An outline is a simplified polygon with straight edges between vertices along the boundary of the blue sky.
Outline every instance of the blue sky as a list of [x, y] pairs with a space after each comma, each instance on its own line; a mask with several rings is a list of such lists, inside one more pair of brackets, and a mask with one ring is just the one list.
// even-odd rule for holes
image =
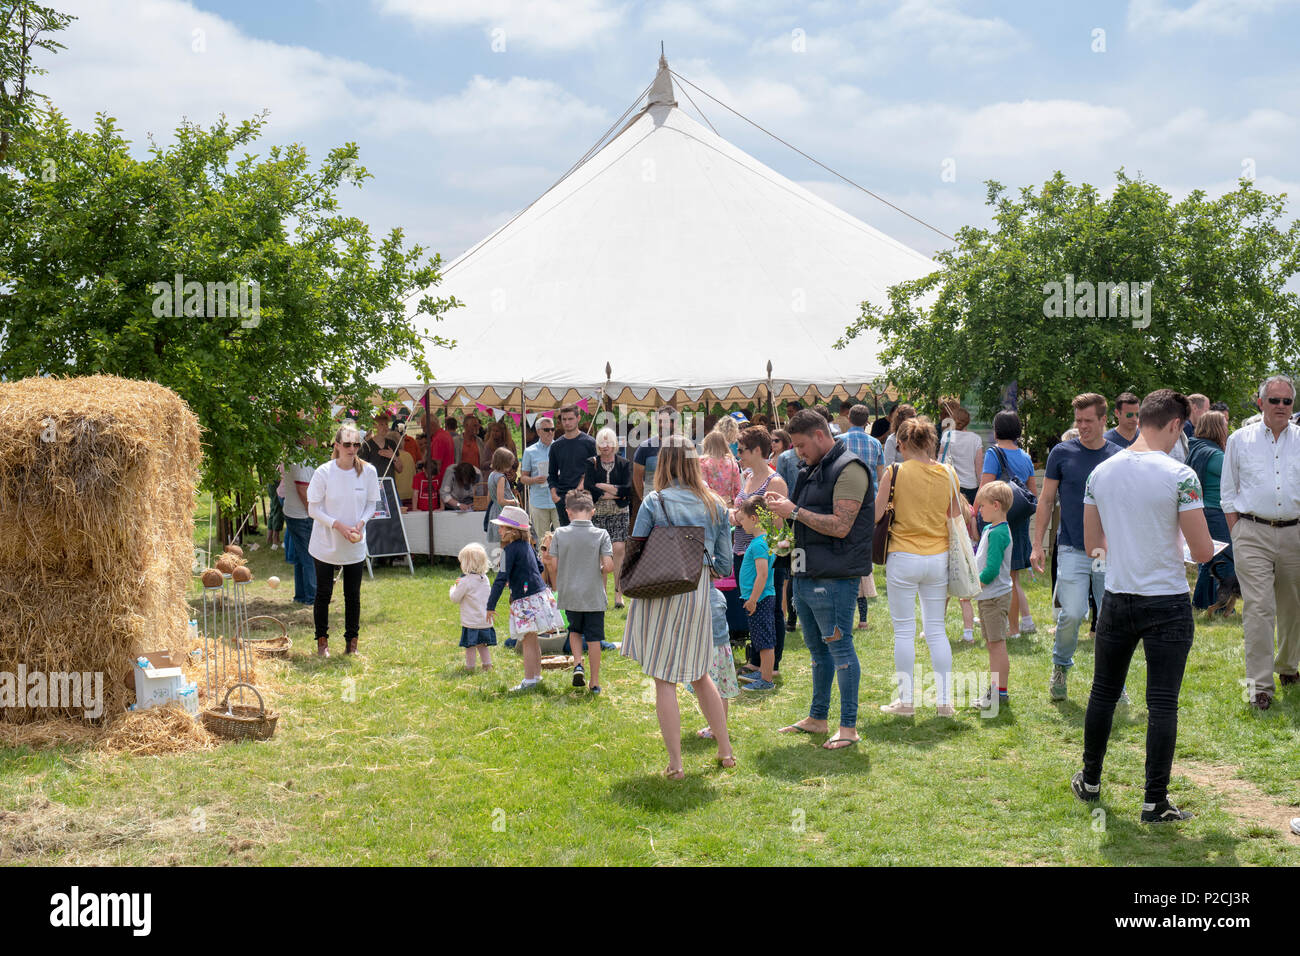
[[[79, 17], [40, 87], [80, 126], [107, 109], [143, 147], [148, 131], [165, 138], [182, 115], [204, 124], [223, 111], [236, 119], [267, 107], [271, 122], [263, 143], [300, 141], [315, 155], [354, 140], [375, 179], [346, 195], [346, 208], [382, 231], [401, 224], [409, 236], [450, 259], [529, 203], [582, 154], [653, 78], [661, 39], [674, 70], [817, 158], [947, 232], [987, 220], [983, 180], [994, 177], [1010, 187], [1041, 182], [1059, 167], [1070, 179], [1108, 186], [1120, 165], [1182, 196], [1195, 187], [1222, 193], [1246, 170], [1267, 190], [1300, 194], [1300, 64], [1293, 53], [1300, 30], [1299, 0], [1159, 0], [979, 3], [948, 0], [776, 3], [765, 0], [631, 3], [614, 0], [259, 0], [54, 0]], [[926, 254], [947, 242], [840, 182], [691, 91], [720, 133], [774, 168]]]

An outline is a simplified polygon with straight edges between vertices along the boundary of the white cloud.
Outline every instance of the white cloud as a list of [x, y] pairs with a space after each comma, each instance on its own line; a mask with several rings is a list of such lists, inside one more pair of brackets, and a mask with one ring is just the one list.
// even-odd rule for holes
[[971, 156], [1019, 156], [1027, 153], [1062, 152], [1093, 152], [1099, 147], [1120, 139], [1132, 128], [1132, 121], [1125, 110], [1077, 101], [1059, 100], [1034, 101], [1027, 100], [1017, 103], [998, 103], [979, 108], [959, 121], [956, 151]]
[[411, 128], [418, 128], [439, 136], [467, 135], [496, 130], [524, 133], [533, 132], [547, 136], [579, 126], [597, 124], [607, 119], [604, 110], [586, 104], [550, 81], [516, 77], [498, 80], [475, 75], [459, 93], [424, 101], [415, 101], [403, 96], [384, 96], [372, 105], [368, 127], [382, 135], [392, 135]]
[[656, 4], [648, 10], [642, 22], [642, 32], [659, 36], [678, 36], [685, 35], [701, 41], [730, 42], [739, 42], [743, 37], [737, 30], [709, 17], [695, 6], [682, 0], [666, 0]]
[[406, 84], [397, 74], [352, 60], [329, 56], [303, 47], [283, 45], [250, 37], [226, 20], [179, 0], [137, 0], [109, 5], [95, 0], [65, 0], [59, 8], [78, 17], [61, 38], [67, 48], [50, 65], [50, 75], [42, 78], [42, 89], [79, 125], [87, 126], [96, 111], [107, 111], [133, 132], [168, 133], [183, 116], [205, 124], [222, 112], [240, 119], [267, 108], [276, 127], [294, 131], [326, 123], [336, 116], [360, 113], [366, 100], [378, 91], [396, 92]]
[[699, 90], [704, 90], [731, 108], [759, 123], [805, 115], [809, 110], [809, 101], [795, 85], [761, 76], [751, 76], [734, 80], [729, 83], [714, 71], [709, 61], [688, 58], [676, 63], [670, 60], [670, 67], [687, 77], [695, 87], [683, 83], [674, 76], [678, 102], [691, 112], [686, 93], [715, 124], [719, 118], [730, 118], [730, 114]]
[[402, 17], [417, 25], [437, 29], [464, 27], [480, 27], [486, 32], [488, 42], [497, 39], [503, 40], [507, 51], [515, 41], [527, 47], [545, 50], [567, 50], [589, 45], [613, 32], [625, 18], [626, 6], [599, 0], [474, 0], [372, 0], [382, 13]]
[[[904, 63], [913, 63], [921, 57], [942, 67], [956, 68], [989, 65], [1026, 51], [1029, 43], [1022, 33], [1000, 17], [980, 17], [965, 13], [959, 0], [904, 0], [888, 9], [879, 9], [875, 16], [838, 25], [816, 27], [809, 23], [798, 23], [776, 35], [770, 35], [753, 43], [752, 53], [805, 56], [835, 71], [884, 73]], [[803, 29], [804, 51], [796, 49], [791, 30]]]
[[473, 75], [457, 93], [429, 98], [414, 95], [400, 75], [355, 61], [249, 37], [231, 23], [180, 0], [136, 0], [111, 7], [93, 0], [69, 0], [62, 6], [79, 17], [67, 31], [65, 51], [42, 85], [53, 101], [79, 125], [86, 127], [97, 110], [109, 111], [133, 137], [149, 131], [165, 136], [183, 116], [206, 125], [222, 112], [237, 120], [269, 108], [271, 128], [278, 137], [319, 131], [333, 143], [355, 138], [358, 130], [389, 138], [420, 131], [440, 136], [460, 136], [504, 129], [514, 136], [549, 137], [606, 121], [605, 112], [576, 98], [551, 81], [517, 77], [497, 80]]
[[1133, 31], [1153, 30], [1160, 33], [1187, 31], [1223, 32], [1238, 34], [1244, 33], [1251, 17], [1270, 14], [1283, 7], [1295, 5], [1296, 0], [1197, 0], [1188, 7], [1176, 7], [1162, 0], [1130, 0], [1127, 18], [1128, 28]]

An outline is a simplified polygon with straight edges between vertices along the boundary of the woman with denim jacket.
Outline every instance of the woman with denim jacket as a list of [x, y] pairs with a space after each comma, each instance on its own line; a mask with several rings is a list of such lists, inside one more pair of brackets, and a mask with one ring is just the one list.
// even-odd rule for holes
[[682, 435], [664, 436], [658, 455], [653, 492], [647, 495], [639, 510], [632, 536], [648, 537], [654, 527], [664, 525], [704, 527], [706, 549], [695, 590], [664, 598], [632, 599], [629, 606], [621, 655], [637, 660], [656, 684], [656, 711], [670, 762], [664, 774], [671, 779], [682, 779], [681, 730], [676, 684], [690, 682], [718, 745], [718, 761], [725, 768], [735, 766], [720, 695], [708, 672], [712, 654], [711, 578], [731, 574], [730, 529], [725, 504], [704, 484], [694, 443]]

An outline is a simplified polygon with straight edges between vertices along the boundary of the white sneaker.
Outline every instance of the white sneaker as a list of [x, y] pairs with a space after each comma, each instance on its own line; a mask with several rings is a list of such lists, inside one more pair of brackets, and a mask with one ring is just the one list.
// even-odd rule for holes
[[541, 677], [532, 679], [524, 679], [520, 684], [510, 688], [510, 693], [515, 693], [522, 692], [534, 689], [542, 683]]
[[913, 704], [904, 702], [900, 700], [896, 700], [889, 704], [880, 706], [881, 712], [888, 715], [901, 716], [913, 716], [915, 712]]
[[1019, 635], [1031, 635], [1037, 632], [1036, 626], [1033, 620], [1029, 618], [1022, 618], [1020, 625]]

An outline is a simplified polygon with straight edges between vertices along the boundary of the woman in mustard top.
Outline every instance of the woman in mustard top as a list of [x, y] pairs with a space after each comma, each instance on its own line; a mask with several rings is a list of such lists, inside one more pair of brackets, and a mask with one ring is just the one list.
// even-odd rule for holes
[[[910, 717], [914, 712], [913, 674], [915, 665], [916, 601], [920, 597], [924, 638], [929, 648], [936, 682], [937, 712], [941, 717], [955, 714], [952, 698], [952, 655], [943, 620], [948, 592], [948, 517], [962, 517], [964, 500], [958, 493], [954, 469], [934, 460], [938, 437], [932, 422], [922, 416], [904, 421], [896, 433], [899, 456], [886, 576], [889, 606], [895, 634], [895, 665], [899, 696], [890, 704], [880, 706], [883, 713]], [[885, 513], [895, 473], [889, 468], [881, 485], [876, 502], [877, 519]]]

